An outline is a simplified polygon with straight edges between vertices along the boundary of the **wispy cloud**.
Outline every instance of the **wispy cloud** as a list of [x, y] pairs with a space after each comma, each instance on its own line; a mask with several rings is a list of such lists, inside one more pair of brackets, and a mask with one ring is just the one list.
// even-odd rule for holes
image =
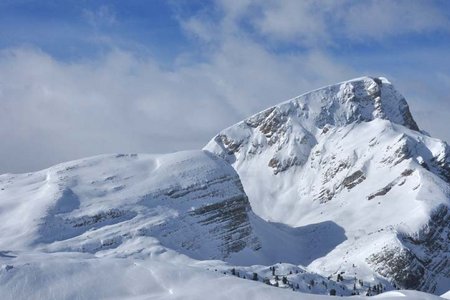
[[354, 1], [350, 0], [336, 1], [325, 0], [313, 1], [298, 1], [294, 0], [278, 1], [274, 0], [264, 1], [218, 1], [225, 15], [224, 19], [228, 22], [246, 22], [252, 25], [256, 32], [275, 41], [282, 41], [292, 44], [298, 44], [308, 47], [312, 46], [317, 47], [329, 46], [335, 44], [339, 44], [342, 39], [365, 42], [370, 39], [379, 41], [383, 39], [408, 34], [433, 32], [437, 30], [450, 32], [450, 22], [449, 15], [443, 7], [432, 1], [384, 0]]
[[[66, 63], [58, 61], [46, 54], [32, 49], [16, 49], [4, 51], [0, 56], [0, 94], [2, 105], [0, 112], [0, 138], [8, 143], [8, 147], [1, 147], [2, 171], [21, 171], [40, 168], [59, 161], [106, 152], [167, 152], [201, 147], [220, 130], [249, 115], [318, 85], [338, 80], [347, 70], [331, 62], [324, 56], [317, 54], [299, 57], [292, 56], [281, 58], [272, 55], [253, 43], [244, 44], [240, 41], [230, 40], [210, 56], [208, 62], [178, 66], [173, 70], [162, 69], [154, 59], [137, 57], [129, 53], [118, 50], [109, 53], [100, 60]], [[309, 76], [298, 76], [298, 70], [303, 70]]]
[[117, 23], [115, 11], [109, 6], [105, 5], [101, 5], [100, 7], [94, 10], [88, 9], [84, 9], [83, 12], [83, 17], [87, 20], [89, 24], [95, 27], [104, 26], [109, 26], [113, 25]]

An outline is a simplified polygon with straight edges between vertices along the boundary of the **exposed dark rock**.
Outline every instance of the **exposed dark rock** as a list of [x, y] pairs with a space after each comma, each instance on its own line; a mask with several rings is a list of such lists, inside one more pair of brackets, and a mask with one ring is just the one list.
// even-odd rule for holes
[[277, 111], [279, 110], [274, 109], [271, 114], [267, 117], [266, 118], [259, 127], [260, 131], [268, 138], [269, 138], [273, 135], [282, 127], [283, 123], [283, 116], [282, 114]]
[[376, 197], [386, 195], [392, 188], [395, 184], [396, 183], [392, 182], [390, 183], [381, 189], [374, 193], [373, 193], [368, 196], [367, 195], [367, 200], [371, 200]]
[[329, 201], [334, 197], [334, 193], [332, 192], [328, 189], [325, 188], [320, 191], [318, 196], [314, 199], [317, 200], [321, 203], [325, 203]]
[[450, 183], [450, 148], [445, 142], [443, 151], [437, 157], [433, 157], [431, 160], [431, 164], [437, 169], [437, 175], [438, 175], [444, 180], [448, 183]]
[[299, 159], [298, 161], [297, 157], [288, 157], [288, 158], [281, 161], [280, 161], [276, 158], [271, 158], [268, 164], [268, 166], [274, 169], [273, 171], [275, 175], [288, 169], [292, 166], [300, 164], [299, 163]]
[[218, 237], [222, 241], [221, 246], [221, 250], [225, 258], [234, 252], [239, 252], [248, 246], [256, 251], [261, 247], [259, 242], [256, 237], [252, 235], [252, 230], [249, 219], [250, 205], [246, 196], [241, 196], [217, 203], [203, 206], [194, 210], [190, 214], [199, 218], [201, 224], [208, 225], [213, 225], [210, 230], [211, 235]]
[[398, 237], [405, 247], [386, 248], [379, 253], [372, 255], [367, 261], [373, 265], [376, 271], [383, 276], [393, 279], [398, 287], [409, 289], [415, 289], [431, 293], [435, 292], [437, 284], [436, 279], [440, 277], [450, 278], [450, 212], [448, 206], [442, 205], [431, 215], [429, 222], [417, 233], [413, 235], [399, 234]]
[[261, 125], [262, 122], [272, 113], [275, 108], [276, 107], [272, 107], [268, 109], [267, 109], [259, 114], [256, 115], [245, 120], [244, 123], [253, 128], [256, 128]]
[[218, 135], [217, 138], [225, 147], [228, 151], [228, 154], [233, 154], [236, 152], [238, 152], [240, 147], [241, 147], [241, 143], [228, 138], [227, 136], [222, 134], [223, 135]]
[[411, 175], [414, 171], [415, 170], [407, 169], [401, 173], [401, 175], [381, 189], [367, 196], [367, 200], [371, 200], [376, 197], [385, 195], [396, 185], [403, 185], [404, 183], [405, 177], [407, 177]]
[[411, 169], [407, 169], [405, 170], [401, 173], [401, 176], [405, 176], [404, 177], [412, 175], [412, 173], [415, 171]]
[[117, 219], [123, 217], [127, 217], [125, 218], [130, 219], [136, 215], [136, 213], [128, 211], [125, 211], [117, 209], [110, 209], [110, 210], [97, 213], [97, 214], [90, 216], [85, 216], [75, 219], [71, 219], [67, 221], [74, 227], [90, 226], [104, 221], [109, 220]]
[[347, 177], [343, 180], [342, 185], [346, 187], [347, 189], [351, 189], [357, 185], [365, 180], [366, 178], [364, 174], [361, 170], [358, 170]]
[[397, 286], [406, 289], [417, 289], [420, 287], [422, 279], [425, 273], [425, 269], [419, 264], [417, 264], [415, 256], [407, 249], [396, 247], [394, 248], [384, 248], [381, 252], [372, 255], [367, 259], [368, 263], [373, 265], [374, 269], [382, 276], [393, 279]]
[[403, 99], [403, 105], [402, 109], [401, 109], [404, 122], [404, 124], [403, 125], [411, 129], [416, 131], [420, 131], [420, 130], [411, 113], [408, 105], [405, 99]]

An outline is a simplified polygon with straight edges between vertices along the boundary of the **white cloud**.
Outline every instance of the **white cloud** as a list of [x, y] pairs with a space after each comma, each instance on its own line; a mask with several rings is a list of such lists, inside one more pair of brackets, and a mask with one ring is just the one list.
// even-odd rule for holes
[[289, 0], [287, 1], [266, 1], [261, 8], [261, 15], [254, 18], [253, 23], [257, 29], [263, 34], [277, 40], [282, 40], [303, 45], [316, 45], [319, 43], [330, 42], [331, 37], [327, 26], [326, 17], [331, 7], [330, 3], [322, 1], [303, 1]]
[[[0, 148], [2, 160], [1, 171], [22, 171], [44, 167], [56, 162], [84, 156], [107, 152], [164, 152], [201, 147], [220, 130], [249, 115], [309, 89], [337, 79], [342, 76], [341, 72], [323, 56], [317, 55], [279, 57], [266, 51], [255, 43], [229, 39], [204, 63], [177, 66], [171, 71], [161, 69], [155, 60], [138, 58], [128, 53], [117, 50], [96, 61], [83, 61], [75, 63], [59, 62], [46, 54], [32, 49], [16, 49], [3, 51], [0, 57], [0, 139], [8, 142], [8, 146]], [[328, 76], [320, 75], [325, 69]]]
[[354, 1], [350, 0], [336, 1], [327, 0], [305, 1], [289, 0], [281, 1], [272, 0], [264, 1], [247, 1], [239, 2], [222, 0], [218, 2], [225, 14], [224, 20], [230, 20], [236, 23], [236, 20], [248, 20], [257, 32], [274, 41], [282, 41], [292, 44], [296, 44], [306, 47], [328, 46], [338, 43], [344, 38], [355, 41], [363, 42], [367, 39], [379, 40], [404, 34], [429, 32], [439, 30], [449, 32], [450, 26], [449, 18], [445, 11], [438, 9], [433, 1], [384, 0]]
[[438, 30], [449, 31], [450, 22], [445, 13], [434, 6], [431, 1], [412, 1], [406, 0], [395, 1], [387, 0], [373, 1], [361, 1], [357, 2], [345, 9], [340, 9], [337, 14], [342, 21], [345, 33], [349, 38], [356, 39], [372, 38], [380, 40], [381, 38], [396, 36], [403, 34], [428, 32]]
[[91, 10], [87, 9], [83, 10], [83, 14], [84, 18], [88, 21], [89, 24], [95, 27], [104, 26], [109, 26], [113, 25], [117, 23], [116, 14], [114, 10], [109, 6], [105, 5], [101, 5], [98, 9], [94, 10]]

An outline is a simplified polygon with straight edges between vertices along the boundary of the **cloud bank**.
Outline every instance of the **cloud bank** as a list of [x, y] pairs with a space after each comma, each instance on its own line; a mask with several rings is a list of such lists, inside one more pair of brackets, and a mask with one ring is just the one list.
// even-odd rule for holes
[[[25, 172], [46, 167], [58, 162], [102, 153], [121, 152], [139, 152], [160, 153], [201, 147], [220, 130], [254, 113], [314, 88], [363, 75], [384, 75], [392, 79], [409, 101], [420, 125], [427, 130], [449, 141], [450, 100], [447, 93], [450, 86], [449, 61], [445, 50], [437, 47], [431, 55], [421, 49], [401, 55], [388, 49], [383, 52], [369, 52], [358, 57], [343, 54], [343, 45], [349, 41], [357, 46], [411, 34], [438, 32], [445, 35], [449, 27], [448, 16], [426, 2], [384, 1], [352, 2], [318, 1], [218, 1], [206, 8], [185, 12], [180, 4], [174, 4], [173, 11], [181, 30], [192, 42], [189, 48], [179, 52], [169, 66], [154, 56], [138, 53], [115, 46], [114, 38], [100, 32], [109, 46], [102, 55], [75, 60], [63, 61], [35, 47], [5, 47], [0, 54], [0, 138], [2, 142], [0, 172]], [[117, 26], [121, 22], [120, 16], [112, 7], [102, 6], [97, 11], [83, 10], [79, 13], [85, 21], [96, 27], [96, 37], [101, 27]], [[415, 70], [414, 61], [426, 62], [422, 73]], [[437, 117], [431, 123], [430, 114]]]

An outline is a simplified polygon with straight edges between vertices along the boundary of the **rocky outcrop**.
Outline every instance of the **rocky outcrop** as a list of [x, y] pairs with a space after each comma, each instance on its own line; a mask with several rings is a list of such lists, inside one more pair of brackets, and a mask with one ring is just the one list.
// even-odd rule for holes
[[157, 237], [160, 242], [170, 248], [176, 248], [194, 258], [202, 258], [206, 256], [210, 259], [226, 259], [234, 253], [238, 253], [246, 248], [256, 251], [261, 248], [260, 242], [254, 233], [249, 218], [251, 208], [239, 178], [235, 176], [225, 175], [215, 178], [211, 178], [205, 182], [182, 188], [173, 188], [146, 195], [142, 198], [141, 203], [148, 206], [156, 199], [163, 199], [171, 207], [176, 207], [176, 202], [181, 203], [190, 209], [179, 211], [175, 218], [168, 218], [156, 226], [144, 227], [139, 229], [139, 235]]
[[[273, 169], [274, 175], [283, 172], [295, 166], [302, 166], [307, 160], [311, 153], [312, 148], [317, 144], [316, 136], [317, 130], [326, 135], [330, 127], [343, 126], [354, 123], [371, 121], [377, 118], [391, 121], [407, 127], [413, 130], [420, 130], [412, 117], [405, 99], [393, 87], [386, 79], [364, 77], [339, 84], [322, 88], [300, 96], [281, 104], [265, 110], [251, 117], [220, 133], [207, 145], [206, 149], [215, 153], [232, 163], [237, 159], [250, 159], [270, 148], [271, 156], [265, 164]], [[398, 153], [406, 153], [405, 149], [401, 148]], [[405, 158], [401, 156], [398, 161]]]
[[413, 235], [403, 234], [399, 234], [398, 238], [403, 247], [385, 247], [382, 252], [372, 255], [368, 260], [375, 268], [379, 274], [392, 279], [398, 287], [406, 289], [414, 289], [434, 293], [439, 285], [442, 285], [441, 279], [450, 277], [450, 209], [446, 206], [440, 206], [431, 216], [430, 220], [420, 231]]
[[257, 238], [253, 233], [249, 218], [250, 206], [246, 195], [218, 203], [203, 206], [194, 210], [190, 214], [198, 218], [200, 223], [210, 228], [208, 230], [211, 236], [218, 238], [221, 242], [220, 249], [225, 259], [232, 253], [236, 253], [243, 250], [247, 247], [256, 251], [260, 249], [260, 244]]

